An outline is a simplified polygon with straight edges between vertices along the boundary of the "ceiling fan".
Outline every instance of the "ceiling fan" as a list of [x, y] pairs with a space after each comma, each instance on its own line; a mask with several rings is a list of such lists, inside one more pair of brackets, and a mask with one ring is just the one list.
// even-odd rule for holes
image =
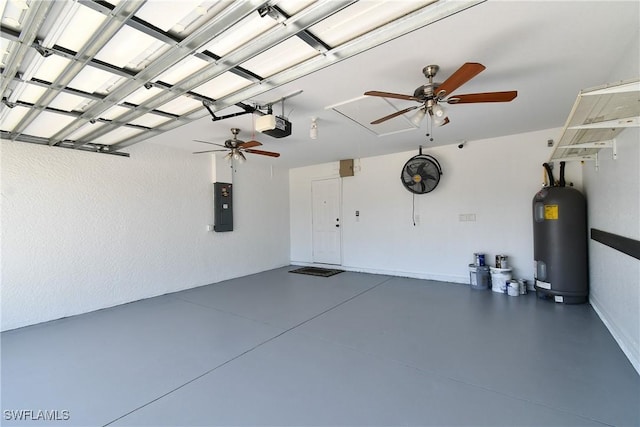
[[279, 157], [280, 153], [254, 149], [252, 148], [263, 145], [259, 141], [253, 140], [245, 142], [237, 138], [240, 131], [238, 128], [231, 128], [232, 138], [225, 141], [224, 145], [201, 140], [194, 140], [194, 141], [218, 146], [224, 148], [218, 149], [195, 152], [192, 154], [197, 154], [226, 151], [230, 152], [224, 157], [229, 163], [236, 159], [239, 163], [243, 163], [247, 160], [243, 153], [248, 153], [274, 157]]
[[378, 124], [416, 109], [420, 110], [410, 119], [417, 127], [428, 113], [431, 116], [435, 125], [442, 126], [449, 122], [445, 109], [438, 104], [445, 102], [449, 104], [496, 102], [509, 102], [517, 97], [517, 91], [511, 91], [478, 93], [450, 96], [450, 94], [484, 70], [486, 67], [478, 63], [465, 63], [447, 79], [442, 83], [434, 83], [433, 79], [439, 70], [439, 65], [429, 65], [423, 68], [423, 74], [428, 78], [428, 83], [417, 88], [412, 95], [408, 95], [378, 91], [367, 91], [364, 95], [415, 101], [421, 105], [406, 108], [373, 121], [371, 124]]

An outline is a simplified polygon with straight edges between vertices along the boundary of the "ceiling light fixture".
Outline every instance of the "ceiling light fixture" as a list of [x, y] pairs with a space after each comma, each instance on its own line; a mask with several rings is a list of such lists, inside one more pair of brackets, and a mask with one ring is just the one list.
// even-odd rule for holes
[[431, 108], [431, 112], [434, 124], [438, 126], [442, 126], [445, 122], [446, 118], [446, 112], [444, 108], [438, 104], [437, 104], [432, 107]]
[[235, 149], [231, 150], [233, 160], [234, 160], [241, 164], [247, 161], [247, 159], [237, 148], [233, 148]]
[[416, 127], [419, 127], [421, 123], [426, 115], [426, 109], [424, 108], [420, 108], [412, 117], [410, 120]]
[[318, 132], [317, 119], [316, 117], [312, 117], [310, 131], [310, 138], [315, 140], [318, 136]]
[[242, 164], [246, 162], [246, 158], [242, 152], [238, 149], [234, 148], [226, 154], [224, 158], [229, 165], [232, 165], [234, 160], [238, 162], [240, 164]]

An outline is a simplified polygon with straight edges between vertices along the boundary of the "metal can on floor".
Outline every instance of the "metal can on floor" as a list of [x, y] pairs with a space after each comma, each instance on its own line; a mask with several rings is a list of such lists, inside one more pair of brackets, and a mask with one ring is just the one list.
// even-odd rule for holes
[[520, 294], [520, 285], [517, 280], [510, 279], [507, 283], [507, 294], [510, 296], [519, 296]]
[[508, 256], [504, 255], [496, 255], [496, 268], [506, 269], [509, 268], [508, 265]]
[[524, 279], [518, 279], [520, 295], [524, 295], [527, 294], [527, 281]]

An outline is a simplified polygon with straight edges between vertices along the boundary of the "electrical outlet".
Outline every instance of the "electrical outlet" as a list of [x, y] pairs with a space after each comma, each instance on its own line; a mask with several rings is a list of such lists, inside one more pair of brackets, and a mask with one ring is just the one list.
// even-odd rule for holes
[[208, 224], [207, 227], [207, 231], [210, 232], [214, 231], [214, 225], [212, 224]]

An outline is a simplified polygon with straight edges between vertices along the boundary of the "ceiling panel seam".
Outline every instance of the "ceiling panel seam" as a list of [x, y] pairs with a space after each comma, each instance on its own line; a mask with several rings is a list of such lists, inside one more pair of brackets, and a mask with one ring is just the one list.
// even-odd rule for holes
[[8, 27], [6, 27], [0, 24], [0, 37], [10, 41], [17, 42], [19, 41], [20, 33], [20, 32]]
[[[264, 78], [242, 67], [238, 66], [233, 66], [229, 71], [241, 77], [254, 82], [260, 82], [264, 80]], [[210, 63], [214, 64], [222, 58], [207, 50], [203, 51], [205, 52], [198, 53], [193, 56], [204, 60]]]
[[[120, 122], [116, 119], [98, 118], [94, 121], [109, 125], [112, 124], [114, 125], [134, 128], [149, 131], [153, 131], [154, 129], [147, 126], [124, 122]], [[72, 110], [70, 111], [48, 106], [42, 108], [43, 111], [64, 115], [72, 117], [79, 117], [81, 114], [81, 112]], [[27, 108], [33, 108], [35, 104], [22, 101], [16, 101], [15, 105]], [[13, 134], [17, 134], [14, 131]]]
[[[60, 92], [78, 96], [94, 101], [102, 101], [105, 96], [99, 94], [91, 93], [68, 87], [57, 86], [59, 87], [54, 87], [60, 91]], [[36, 78], [23, 83], [40, 87], [49, 88], [54, 88], [53, 84]], [[148, 113], [176, 120], [180, 120], [180, 115], [170, 113], [158, 110], [152, 110]], [[116, 105], [130, 109], [138, 108], [138, 105], [127, 102], [123, 102]], [[190, 94], [192, 97], [211, 102], [212, 100], [206, 97], [203, 97], [197, 94]], [[17, 76], [14, 80], [22, 82]]]

